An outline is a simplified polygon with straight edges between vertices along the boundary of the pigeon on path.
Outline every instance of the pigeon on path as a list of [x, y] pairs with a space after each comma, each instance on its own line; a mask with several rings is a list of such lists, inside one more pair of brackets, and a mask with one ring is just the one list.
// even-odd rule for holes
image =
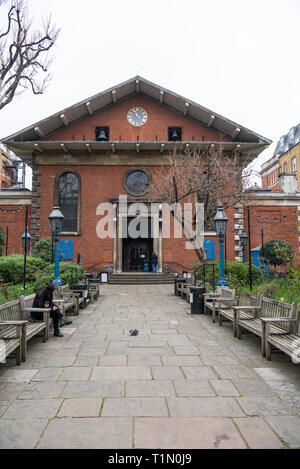
[[131, 336], [133, 336], [137, 335], [139, 331], [136, 329], [131, 329], [129, 332]]

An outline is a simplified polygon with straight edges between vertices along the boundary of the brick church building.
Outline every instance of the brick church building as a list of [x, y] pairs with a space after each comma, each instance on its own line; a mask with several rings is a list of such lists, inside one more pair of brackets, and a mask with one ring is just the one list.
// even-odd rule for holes
[[[65, 217], [61, 239], [66, 250], [65, 259], [75, 262], [80, 258], [83, 265], [101, 271], [108, 265], [112, 265], [115, 272], [139, 270], [141, 262], [149, 261], [152, 250], [158, 255], [158, 270], [163, 273], [166, 263], [174, 271], [185, 269], [190, 270], [192, 265], [197, 259], [193, 251], [185, 249], [185, 239], [163, 238], [161, 231], [161, 215], [159, 211], [148, 220], [150, 224], [156, 224], [157, 229], [151, 238], [125, 238], [121, 235], [127, 228], [128, 221], [137, 216], [143, 216], [143, 207], [147, 207], [155, 200], [151, 185], [155, 169], [167, 164], [169, 151], [178, 143], [197, 148], [210, 145], [223, 146], [227, 152], [233, 152], [238, 148], [241, 156], [254, 159], [271, 143], [268, 139], [192, 101], [167, 90], [140, 77], [135, 77], [46, 118], [4, 139], [5, 145], [32, 167], [33, 177], [31, 200], [31, 224], [29, 228], [33, 245], [41, 238], [51, 236], [48, 217], [54, 205], [59, 205]], [[242, 259], [237, 238], [242, 228], [238, 220], [243, 217], [243, 208], [237, 206], [226, 213], [229, 219], [229, 228], [227, 240], [227, 260]], [[98, 208], [100, 203], [111, 203], [113, 208], [113, 236], [105, 238], [98, 237], [97, 227], [103, 213]], [[218, 245], [215, 232], [209, 230], [204, 236], [209, 259], [218, 258]], [[128, 196], [128, 208], [123, 209], [119, 202], [119, 195]]]

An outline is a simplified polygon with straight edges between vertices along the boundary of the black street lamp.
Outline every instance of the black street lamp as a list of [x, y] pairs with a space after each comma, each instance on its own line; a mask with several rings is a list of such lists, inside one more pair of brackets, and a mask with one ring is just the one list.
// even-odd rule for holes
[[245, 231], [244, 230], [240, 233], [239, 238], [240, 236], [240, 242], [242, 249], [243, 264], [244, 262], [245, 264], [245, 250], [247, 245], [248, 239], [248, 237]]
[[224, 239], [226, 238], [226, 234], [228, 219], [223, 209], [222, 204], [219, 204], [217, 212], [214, 218], [214, 223], [216, 232], [219, 239], [219, 261], [220, 269], [219, 278], [215, 285], [219, 286], [229, 286], [224, 276]]
[[49, 218], [51, 231], [52, 235], [54, 239], [55, 247], [55, 253], [54, 257], [55, 267], [55, 278], [52, 283], [55, 284], [62, 285], [63, 283], [60, 278], [59, 269], [59, 237], [62, 231], [62, 225], [64, 218], [64, 216], [60, 210], [59, 206], [55, 206], [52, 211], [48, 218]]

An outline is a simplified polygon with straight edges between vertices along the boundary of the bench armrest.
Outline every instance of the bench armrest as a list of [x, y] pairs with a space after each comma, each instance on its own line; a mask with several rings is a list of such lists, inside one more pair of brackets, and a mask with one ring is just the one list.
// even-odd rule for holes
[[240, 310], [250, 309], [251, 310], [259, 309], [261, 307], [257, 306], [240, 306], [237, 305], [233, 306], [233, 309]]
[[290, 318], [281, 318], [278, 317], [274, 318], [260, 318], [264, 323], [281, 322], [285, 322], [296, 323], [297, 321], [296, 319]]
[[29, 323], [28, 322], [27, 320], [15, 320], [11, 321], [7, 320], [9, 321], [0, 321], [0, 323], [1, 327], [2, 325], [6, 326], [4, 325], [14, 325], [19, 326], [25, 324]]

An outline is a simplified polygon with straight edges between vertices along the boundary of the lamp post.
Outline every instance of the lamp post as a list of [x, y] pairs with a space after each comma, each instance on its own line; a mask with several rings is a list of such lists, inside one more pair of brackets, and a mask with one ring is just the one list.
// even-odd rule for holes
[[62, 285], [63, 283], [60, 278], [59, 271], [59, 236], [62, 231], [62, 225], [64, 218], [64, 216], [60, 210], [59, 206], [55, 206], [52, 211], [48, 218], [49, 218], [51, 231], [53, 238], [54, 238], [55, 248], [54, 260], [55, 264], [55, 278], [52, 283], [55, 284]]
[[217, 212], [214, 218], [215, 229], [218, 237], [219, 237], [219, 258], [220, 272], [218, 281], [216, 283], [217, 286], [229, 286], [224, 276], [224, 239], [226, 236], [226, 232], [228, 219], [223, 209], [222, 204], [219, 204]]
[[23, 281], [23, 287], [25, 291], [26, 285], [26, 266], [27, 252], [28, 240], [30, 243], [30, 238], [31, 238], [30, 234], [28, 231], [28, 206], [26, 203], [25, 227], [25, 231], [22, 236], [22, 245], [24, 248], [24, 262]]
[[245, 250], [247, 245], [248, 237], [245, 231], [244, 230], [240, 233], [239, 238], [240, 236], [240, 241], [242, 249], [242, 258], [244, 264], [245, 262]]

